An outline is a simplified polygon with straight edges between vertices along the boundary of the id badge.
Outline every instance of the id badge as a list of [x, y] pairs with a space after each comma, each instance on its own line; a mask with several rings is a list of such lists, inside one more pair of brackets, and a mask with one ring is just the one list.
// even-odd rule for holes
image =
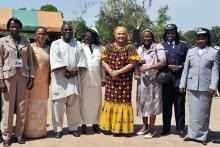
[[13, 59], [12, 62], [12, 66], [15, 67], [23, 67], [23, 63], [22, 59]]

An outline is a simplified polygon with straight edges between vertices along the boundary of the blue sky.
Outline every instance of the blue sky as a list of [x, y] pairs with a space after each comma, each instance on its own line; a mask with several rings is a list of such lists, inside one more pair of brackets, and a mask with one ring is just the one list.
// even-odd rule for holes
[[[213, 26], [220, 26], [220, 0], [153, 0], [152, 6], [148, 13], [150, 17], [153, 21], [156, 20], [157, 14], [158, 9], [163, 5], [168, 4], [169, 8], [168, 14], [171, 16], [171, 23], [177, 24], [179, 30], [185, 31], [196, 28], [201, 27], [205, 27], [210, 28]], [[83, 3], [88, 2], [95, 1], [93, 0], [0, 0], [0, 8], [11, 8], [16, 9], [24, 7], [28, 9], [34, 8], [39, 9], [41, 5], [50, 4], [55, 5], [58, 9], [64, 13], [64, 20], [71, 20], [76, 17], [80, 16], [82, 7], [83, 9]], [[101, 0], [95, 0], [98, 1], [96, 4], [91, 4], [87, 10], [83, 17], [86, 21], [88, 26], [91, 26], [95, 24], [95, 20], [97, 20], [97, 16], [99, 11], [100, 3]]]

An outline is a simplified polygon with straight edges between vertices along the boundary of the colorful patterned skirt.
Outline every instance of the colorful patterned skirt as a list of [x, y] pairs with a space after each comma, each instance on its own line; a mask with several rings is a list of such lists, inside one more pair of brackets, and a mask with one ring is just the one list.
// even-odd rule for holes
[[134, 123], [133, 118], [134, 120], [132, 104], [130, 103], [118, 103], [107, 101], [105, 100], [103, 105], [100, 117], [100, 128], [103, 130], [110, 131], [113, 133], [122, 133], [124, 134], [129, 133], [133, 133], [134, 131]]

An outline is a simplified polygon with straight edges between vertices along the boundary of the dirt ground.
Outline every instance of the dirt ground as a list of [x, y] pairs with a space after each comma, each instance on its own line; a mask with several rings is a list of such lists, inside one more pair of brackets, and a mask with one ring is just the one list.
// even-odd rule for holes
[[[93, 134], [90, 126], [88, 135], [82, 135], [78, 138], [72, 137], [74, 136], [67, 134], [68, 130], [66, 129], [67, 125], [65, 120], [64, 126], [65, 130], [64, 131], [65, 135], [61, 139], [57, 139], [53, 137], [51, 117], [51, 105], [49, 99], [48, 110], [48, 136], [44, 138], [33, 140], [27, 140], [26, 145], [21, 145], [14, 143], [10, 146], [15, 147], [145, 147], [152, 147], [150, 146], [157, 147], [187, 147], [185, 146], [194, 147], [199, 147], [204, 145], [193, 142], [185, 142], [177, 135], [175, 135], [175, 120], [176, 119], [172, 118], [172, 128], [171, 130], [172, 134], [164, 137], [159, 135], [161, 131], [162, 127], [162, 116], [158, 114], [156, 121], [156, 128], [157, 134], [155, 138], [150, 139], [146, 139], [142, 136], [120, 137], [115, 137], [107, 135], [101, 134]], [[211, 114], [210, 127], [211, 132], [210, 135], [210, 139], [220, 138], [220, 98], [214, 98], [213, 101]], [[135, 116], [135, 131], [137, 132], [141, 127], [142, 122], [141, 119]], [[136, 91], [135, 93], [136, 87], [134, 82], [132, 95], [133, 100], [132, 101], [134, 108], [135, 113], [135, 105]], [[209, 142], [207, 146], [210, 147], [220, 147], [220, 145]], [[188, 123], [188, 118], [187, 101], [186, 104], [186, 126]]]

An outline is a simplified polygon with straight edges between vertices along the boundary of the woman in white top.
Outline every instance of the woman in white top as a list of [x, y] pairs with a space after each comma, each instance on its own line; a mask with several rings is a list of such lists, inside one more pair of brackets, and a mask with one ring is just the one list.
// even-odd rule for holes
[[98, 32], [96, 28], [93, 27], [86, 30], [83, 46], [84, 52], [85, 52], [88, 66], [88, 70], [82, 74], [81, 79], [82, 92], [82, 96], [80, 99], [80, 108], [82, 124], [82, 132], [83, 134], [87, 134], [87, 126], [85, 125], [93, 124], [93, 129], [95, 133], [100, 133], [99, 128], [99, 119], [101, 107], [102, 93], [101, 95], [102, 89], [101, 91], [102, 75], [102, 71], [100, 54], [102, 51], [103, 47], [100, 43], [98, 35]]

